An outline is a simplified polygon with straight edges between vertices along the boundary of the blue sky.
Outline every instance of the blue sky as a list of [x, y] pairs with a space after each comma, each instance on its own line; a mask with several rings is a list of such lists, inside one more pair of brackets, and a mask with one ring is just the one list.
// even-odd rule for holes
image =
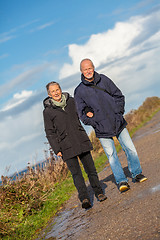
[[105, 74], [113, 80], [122, 91], [126, 98], [126, 113], [133, 109], [138, 108], [147, 97], [156, 96], [160, 97], [160, 70], [159, 66], [160, 54], [160, 5], [159, 0], [144, 0], [140, 1], [132, 0], [111, 0], [92, 0], [85, 1], [61, 0], [57, 1], [51, 0], [29, 0], [25, 1], [17, 0], [0, 0], [0, 132], [0, 156], [1, 160], [0, 171], [0, 175], [11, 174], [26, 167], [28, 162], [33, 164], [44, 159], [44, 150], [47, 149], [42, 116], [43, 106], [42, 102], [46, 95], [45, 85], [52, 80], [59, 82], [63, 90], [68, 92], [72, 95], [75, 88], [80, 81], [79, 62], [84, 58], [91, 58], [95, 65], [97, 72]]

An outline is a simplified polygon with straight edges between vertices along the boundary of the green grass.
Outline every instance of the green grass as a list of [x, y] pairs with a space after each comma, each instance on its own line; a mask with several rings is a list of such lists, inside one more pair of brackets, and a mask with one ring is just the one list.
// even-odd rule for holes
[[69, 174], [67, 178], [63, 181], [58, 183], [59, 182], [56, 183], [54, 191], [49, 195], [47, 201], [45, 201], [44, 205], [41, 211], [38, 211], [34, 214], [25, 218], [14, 230], [14, 234], [12, 231], [11, 235], [6, 236], [1, 239], [20, 239], [33, 239], [33, 236], [37, 235], [35, 234], [40, 231], [42, 227], [46, 226], [49, 221], [57, 212], [57, 211], [61, 209], [63, 205], [71, 196], [75, 189], [71, 175]]

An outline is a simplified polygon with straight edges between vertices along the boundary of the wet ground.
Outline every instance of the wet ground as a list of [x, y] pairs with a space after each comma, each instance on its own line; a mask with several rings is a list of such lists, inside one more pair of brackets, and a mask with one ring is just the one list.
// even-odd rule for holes
[[77, 198], [77, 193], [75, 193], [67, 203], [64, 208], [53, 220], [38, 239], [42, 239], [83, 240], [124, 240], [128, 239], [145, 240], [160, 240], [160, 110], [153, 118], [153, 119], [142, 128], [138, 130], [133, 139], [138, 153], [143, 171], [143, 173], [147, 176], [148, 180], [142, 183], [135, 183], [133, 182], [127, 167], [127, 160], [122, 150], [119, 154], [119, 157], [125, 173], [128, 178], [131, 189], [124, 193], [119, 193], [110, 168], [107, 164], [106, 168], [98, 175], [108, 199], [103, 202], [98, 202], [94, 196], [90, 185], [88, 188], [93, 206], [88, 210], [82, 209], [78, 199]]

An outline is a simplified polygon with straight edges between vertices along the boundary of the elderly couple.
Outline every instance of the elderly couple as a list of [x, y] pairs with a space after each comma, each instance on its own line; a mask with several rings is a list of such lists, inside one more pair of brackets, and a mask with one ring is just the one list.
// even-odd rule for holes
[[92, 188], [98, 201], [103, 201], [107, 198], [102, 189], [96, 170], [90, 151], [92, 150], [92, 145], [85, 131], [80, 122], [80, 120], [86, 125], [90, 125], [94, 128], [96, 135], [99, 139], [107, 156], [114, 176], [120, 192], [128, 191], [130, 188], [129, 184], [117, 155], [114, 143], [113, 137], [116, 136], [122, 147], [125, 152], [127, 158], [129, 171], [130, 171], [134, 182], [144, 182], [147, 178], [142, 174], [142, 170], [136, 150], [132, 141], [126, 128], [127, 123], [123, 117], [125, 101], [124, 97], [118, 87], [106, 76], [96, 72], [93, 63], [90, 59], [83, 59], [80, 64], [81, 76], [81, 82], [74, 91], [74, 99], [66, 92], [62, 92], [60, 85], [56, 82], [51, 82], [46, 85], [48, 96], [44, 101], [44, 121], [46, 136], [53, 150], [57, 156], [61, 156], [66, 163], [72, 175], [75, 186], [78, 192], [78, 196], [83, 208], [87, 209], [91, 207], [90, 199], [77, 157], [79, 157], [88, 176]]

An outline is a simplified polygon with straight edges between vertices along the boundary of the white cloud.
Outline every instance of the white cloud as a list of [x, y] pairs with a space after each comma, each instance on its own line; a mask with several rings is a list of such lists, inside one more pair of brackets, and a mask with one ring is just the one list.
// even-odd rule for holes
[[24, 99], [29, 97], [32, 93], [32, 91], [28, 91], [24, 90], [20, 93], [18, 93], [14, 94], [14, 98], [17, 99]]
[[[5, 119], [6, 120], [0, 123], [1, 134], [0, 135], [0, 153], [1, 157], [0, 176], [4, 174], [6, 167], [10, 166], [10, 174], [17, 170], [20, 170], [27, 166], [28, 161], [33, 161], [33, 156], [37, 153], [38, 160], [42, 160], [43, 157], [44, 143], [46, 141], [45, 137], [43, 121], [43, 116], [42, 112], [43, 110], [41, 101], [21, 114]], [[22, 97], [22, 94], [20, 94], [18, 97]]]
[[72, 60], [72, 64], [65, 63], [59, 74], [60, 79], [67, 77], [78, 72], [79, 72], [79, 65], [80, 61], [84, 58], [91, 58], [97, 68], [103, 64], [109, 64], [122, 58], [131, 56], [139, 52], [157, 45], [159, 40], [156, 36], [157, 34], [159, 37], [159, 31], [160, 11], [158, 10], [144, 16], [131, 17], [128, 21], [124, 22], [118, 22], [113, 29], [106, 32], [92, 35], [86, 44], [82, 45], [73, 44], [69, 45], [69, 55]]
[[13, 115], [9, 118], [5, 119], [5, 121], [0, 122], [2, 131], [1, 130], [1, 134], [0, 139], [5, 142], [6, 139], [8, 142], [12, 142], [13, 140], [16, 141], [16, 139], [14, 139], [15, 135], [19, 140], [20, 136], [28, 135], [29, 132], [34, 133], [36, 129], [37, 131], [38, 129], [39, 123], [42, 122], [42, 106], [41, 102], [39, 102], [37, 103], [32, 105], [31, 108], [26, 109], [25, 111], [20, 114], [13, 116]]
[[8, 57], [10, 55], [8, 54], [4, 54], [0, 56], [0, 59], [3, 59]]
[[45, 90], [41, 91], [33, 91], [35, 92], [23, 90], [21, 93], [17, 93], [12, 96], [14, 97], [10, 99], [3, 107], [0, 111], [0, 122], [2, 122], [8, 119], [15, 119], [20, 115], [24, 114], [26, 112], [34, 106], [40, 103], [46, 96], [46, 92]]
[[30, 31], [30, 32], [34, 32], [37, 31], [42, 30], [53, 25], [54, 24], [53, 20], [52, 22], [49, 22], [39, 26], [31, 30]]
[[14, 38], [16, 38], [16, 36], [12, 35], [8, 36], [1, 36], [0, 39], [0, 43], [3, 43], [8, 41]]
[[16, 35], [11, 35], [14, 33], [18, 32], [18, 30], [23, 29], [30, 25], [35, 24], [33, 23], [40, 21], [37, 19], [34, 20], [29, 22], [25, 24], [23, 24], [12, 29], [7, 32], [1, 33], [0, 36], [0, 43], [2, 43], [10, 40], [17, 37]]
[[39, 30], [41, 30], [51, 26], [55, 23], [53, 22], [49, 22], [47, 23], [42, 25], [37, 28]]
[[126, 113], [133, 108], [137, 108], [147, 97], [156, 96], [160, 96], [159, 92], [160, 86], [159, 75], [160, 77], [160, 70], [157, 66], [157, 62], [159, 58], [160, 52], [160, 48], [156, 48], [139, 54], [127, 59], [123, 61], [119, 61], [99, 69], [99, 72], [105, 74], [109, 77], [115, 82], [117, 86], [119, 86], [123, 93], [126, 97]]
[[32, 91], [28, 91], [24, 90], [20, 93], [16, 93], [13, 95], [13, 99], [11, 100], [6, 104], [5, 105], [2, 109], [1, 111], [6, 111], [10, 109], [15, 107], [23, 102], [32, 95], [33, 92]]
[[15, 141], [10, 147], [10, 148], [15, 149], [13, 148], [21, 147], [23, 145], [28, 144], [28, 142], [30, 142], [34, 141], [35, 138], [39, 137], [42, 133], [42, 131], [38, 131], [40, 132], [31, 133], [27, 134], [29, 135], [21, 136], [21, 138]]
[[[36, 66], [29, 66], [29, 65], [23, 69], [21, 69], [21, 73], [20, 73], [15, 77], [13, 78], [8, 82], [2, 85], [0, 85], [0, 96], [3, 96], [7, 93], [5, 92], [9, 93], [14, 90], [15, 90], [15, 88], [19, 90], [24, 89], [24, 87], [27, 87], [31, 85], [35, 82], [39, 80], [43, 76], [42, 74], [47, 71], [47, 73], [54, 72], [56, 68], [56, 66], [51, 63], [46, 62]], [[13, 71], [14, 71], [13, 67], [12, 70]], [[18, 70], [18, 65], [17, 68]]]

